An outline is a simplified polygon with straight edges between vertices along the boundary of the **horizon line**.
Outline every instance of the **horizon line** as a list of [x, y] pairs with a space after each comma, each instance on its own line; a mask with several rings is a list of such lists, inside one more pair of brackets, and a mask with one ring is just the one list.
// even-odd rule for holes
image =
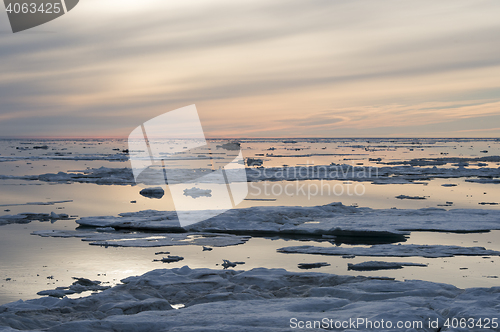
[[[354, 136], [327, 137], [323, 136], [321, 137], [307, 136], [281, 136], [279, 137], [205, 137], [206, 140], [245, 140], [268, 139], [500, 139], [500, 136], [483, 136], [479, 137], [453, 136], [375, 136], [358, 137]], [[28, 139], [26, 140], [35, 139], [60, 140], [84, 140], [93, 139], [114, 140], [112, 139], [121, 140], [127, 140], [129, 137], [117, 136], [0, 136], [0, 139], [4, 140], [11, 139]], [[173, 139], [187, 139], [179, 137]], [[191, 138], [194, 139], [201, 139], [199, 138]]]

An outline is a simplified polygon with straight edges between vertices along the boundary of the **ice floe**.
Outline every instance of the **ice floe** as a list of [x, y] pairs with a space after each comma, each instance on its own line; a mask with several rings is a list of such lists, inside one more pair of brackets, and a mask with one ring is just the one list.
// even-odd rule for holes
[[332, 203], [327, 205], [310, 207], [288, 206], [282, 206], [270, 207], [262, 206], [230, 210], [207, 220], [181, 228], [174, 211], [159, 211], [149, 210], [137, 212], [123, 213], [118, 216], [83, 217], [76, 221], [80, 225], [88, 226], [167, 231], [215, 232], [245, 234], [292, 234], [320, 236], [324, 235], [339, 236], [374, 236], [381, 237], [386, 236], [401, 237], [413, 231], [431, 231], [470, 232], [496, 230], [500, 229], [500, 211], [484, 209], [455, 209], [447, 210], [440, 208], [406, 209], [373, 209], [364, 207], [346, 206], [340, 203]]
[[[500, 312], [500, 287], [460, 289], [450, 285], [415, 280], [397, 281], [379, 278], [343, 276], [313, 272], [288, 272], [284, 270], [259, 268], [248, 271], [191, 269], [186, 266], [181, 268], [155, 270], [140, 276], [123, 279], [122, 284], [87, 297], [75, 299], [47, 297], [31, 300], [14, 302], [0, 306], [0, 330], [7, 331], [25, 330], [30, 331], [42, 330], [51, 332], [68, 331], [205, 331], [209, 332], [258, 331], [289, 331], [293, 328], [324, 321], [332, 324], [322, 328], [350, 331], [458, 331], [444, 326], [447, 318], [462, 317], [484, 320], [498, 317]], [[363, 318], [355, 328], [336, 328], [335, 324]], [[382, 322], [391, 322], [392, 329], [383, 329], [363, 324]], [[409, 321], [413, 328], [395, 328], [397, 321]], [[428, 327], [428, 321], [437, 322], [436, 326]]]
[[337, 256], [349, 255], [360, 256], [409, 257], [417, 256], [431, 258], [461, 256], [483, 256], [487, 255], [494, 256], [500, 256], [500, 251], [490, 250], [480, 247], [467, 247], [443, 245], [433, 245], [399, 244], [395, 245], [391, 244], [382, 244], [380, 245], [374, 245], [370, 247], [341, 247], [335, 246], [327, 247], [309, 246], [311, 245], [283, 247], [276, 250], [281, 253], [292, 254], [332, 255]]
[[4, 204], [0, 205], [0, 207], [14, 206], [35, 205], [50, 205], [66, 203], [73, 202], [73, 200], [59, 200], [61, 201], [56, 201], [38, 202], [29, 202], [25, 203], [9, 204]]
[[371, 182], [375, 184], [399, 184], [412, 183], [439, 178], [487, 178], [491, 181], [492, 179], [500, 177], [500, 168], [467, 168], [463, 167], [447, 168], [408, 166], [374, 167], [355, 166], [346, 164], [332, 164], [330, 165], [283, 167], [253, 168], [246, 168], [248, 181], [252, 182], [263, 181], [282, 181], [305, 180], [323, 180], [362, 181]]
[[204, 246], [221, 247], [244, 244], [251, 236], [242, 236], [227, 234], [199, 233], [143, 233], [101, 232], [84, 231], [48, 230], [33, 231], [31, 234], [43, 237], [57, 237], [66, 238], [71, 237], [80, 238], [85, 241], [90, 243], [88, 244], [109, 247], [155, 247], [170, 246], [193, 245]]
[[426, 264], [406, 262], [396, 262], [374, 261], [367, 261], [360, 263], [355, 264], [351, 263], [348, 263], [348, 270], [365, 271], [385, 270], [390, 269], [400, 269], [406, 266], [428, 267]]
[[183, 191], [183, 195], [187, 196], [191, 196], [192, 198], [205, 197], [209, 197], [213, 196], [211, 194], [212, 190], [208, 189], [206, 189], [206, 190], [195, 187], [187, 189], [185, 189]]
[[134, 185], [135, 183], [132, 171], [130, 168], [115, 168], [102, 167], [98, 168], [95, 168], [78, 171], [68, 172], [48, 173], [39, 175], [14, 176], [10, 175], [0, 175], [0, 179], [9, 180], [9, 179], [28, 180], [48, 182], [69, 183], [73, 182], [86, 183], [92, 183], [104, 185]]
[[451, 164], [464, 164], [472, 162], [494, 162], [496, 163], [500, 162], [500, 156], [487, 156], [483, 157], [452, 157], [430, 158], [423, 158], [415, 159], [404, 161], [398, 161], [384, 162], [381, 164], [394, 165], [400, 165], [423, 166], [431, 166]]
[[44, 213], [22, 213], [15, 215], [6, 215], [0, 216], [0, 226], [2, 225], [11, 224], [15, 223], [20, 224], [30, 223], [32, 221], [51, 221], [67, 219], [72, 219], [66, 214], [58, 214], [51, 212], [50, 214]]
[[154, 198], [159, 199], [163, 197], [164, 196], [164, 192], [163, 188], [159, 187], [153, 187], [151, 188], [146, 188], [141, 190], [140, 193], [143, 196], [149, 198]]
[[23, 160], [29, 161], [44, 160], [59, 160], [82, 161], [96, 161], [100, 160], [105, 161], [113, 161], [124, 162], [129, 160], [128, 154], [124, 153], [102, 154], [86, 154], [80, 153], [76, 154], [59, 152], [53, 153], [47, 153], [42, 155], [38, 155], [22, 156], [20, 155], [0, 156], [0, 162], [9, 162]]
[[184, 259], [184, 257], [172, 255], [168, 255], [167, 257], [163, 257], [160, 259], [156, 259], [152, 261], [159, 261], [163, 263], [169, 263], [176, 262], [180, 261]]
[[[373, 167], [355, 166], [347, 164], [332, 164], [330, 165], [302, 166], [272, 167], [252, 167], [246, 168], [246, 174], [249, 182], [272, 181], [319, 180], [363, 181], [378, 184], [398, 184], [413, 183], [438, 178], [468, 178], [469, 182], [490, 183], [499, 183], [500, 173], [500, 168], [467, 168], [463, 166], [451, 168], [446, 168], [411, 166], [393, 166]], [[92, 183], [103, 185], [132, 185], [137, 184], [131, 168], [116, 168], [100, 167], [64, 172], [20, 176], [8, 175], [0, 175], [0, 180], [37, 180], [47, 182], [69, 182]], [[173, 183], [204, 181], [202, 176], [207, 175], [213, 171], [209, 168], [198, 168], [196, 169], [172, 169], [170, 173], [172, 177], [168, 179]], [[141, 174], [137, 181], [149, 185], [159, 185], [159, 179], [163, 180], [163, 173], [161, 169], [149, 169]], [[237, 170], [227, 170], [229, 174]], [[210, 178], [211, 183], [215, 180]]]
[[319, 262], [317, 263], [300, 263], [298, 264], [298, 268], [303, 269], [309, 269], [318, 268], [326, 266], [330, 266], [330, 264], [325, 262]]
[[467, 182], [475, 183], [490, 184], [500, 184], [500, 179], [498, 178], [489, 178], [485, 177], [487, 178], [468, 179], [464, 180]]
[[424, 200], [427, 198], [423, 196], [413, 196], [403, 195], [399, 195], [394, 198], [399, 199], [403, 200], [401, 199], [418, 200]]
[[241, 265], [246, 263], [244, 262], [232, 262], [228, 260], [223, 259], [223, 263], [221, 264], [225, 270], [231, 267], [236, 267], [237, 265]]
[[76, 281], [68, 287], [58, 287], [52, 290], [46, 290], [38, 292], [37, 295], [57, 297], [62, 298], [68, 295], [77, 294], [88, 291], [100, 291], [105, 290], [110, 288], [110, 286], [106, 286], [100, 285], [102, 281], [94, 281], [84, 278], [80, 278], [74, 277], [72, 278]]

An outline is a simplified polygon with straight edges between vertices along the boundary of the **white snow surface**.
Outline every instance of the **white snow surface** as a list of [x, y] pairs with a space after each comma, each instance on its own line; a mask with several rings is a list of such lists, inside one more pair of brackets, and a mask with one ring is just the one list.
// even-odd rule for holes
[[336, 246], [328, 247], [322, 247], [306, 245], [304, 246], [290, 246], [277, 249], [279, 253], [296, 254], [331, 255], [338, 256], [342, 256], [346, 255], [351, 256], [373, 256], [396, 257], [404, 257], [419, 256], [429, 258], [461, 256], [500, 256], [500, 251], [489, 250], [482, 247], [468, 247], [441, 245], [433, 245], [399, 244], [395, 245], [391, 244], [382, 244], [369, 247], [340, 247]]
[[[500, 229], [500, 211], [484, 209], [453, 209], [448, 211], [440, 208], [406, 209], [373, 209], [364, 207], [346, 206], [339, 203], [332, 203], [327, 205], [310, 207], [288, 206], [267, 207], [263, 206], [229, 210], [210, 219], [183, 228], [193, 232], [219, 232], [245, 234], [284, 234], [350, 236], [402, 236], [413, 231], [435, 231], [466, 232], [496, 230]], [[179, 230], [180, 226], [175, 213], [171, 211], [163, 211], [148, 210], [139, 212], [123, 213], [118, 216], [83, 217], [75, 222], [86, 226], [142, 229], [165, 231]]]
[[[378, 278], [345, 276], [312, 272], [288, 272], [282, 269], [271, 269], [259, 268], [248, 271], [193, 269], [185, 266], [181, 268], [154, 270], [143, 275], [124, 279], [122, 284], [87, 297], [76, 299], [47, 297], [25, 301], [21, 300], [0, 306], [0, 331], [32, 331], [67, 332], [122, 331], [126, 332], [159, 331], [205, 331], [209, 332], [258, 331], [291, 331], [291, 318], [300, 321], [320, 321], [324, 318], [342, 321], [363, 318], [373, 321], [390, 321], [395, 325], [399, 320], [422, 321], [424, 328], [417, 331], [438, 331], [426, 326], [428, 319], [440, 321], [440, 331], [459, 331], [442, 327], [446, 318], [463, 317], [478, 319], [500, 317], [500, 287], [460, 289], [450, 285], [415, 280], [397, 281]], [[371, 329], [360, 326], [355, 329], [338, 329], [342, 331], [396, 331], [392, 329]], [[173, 304], [185, 304], [184, 308], [173, 310]], [[400, 329], [399, 331], [413, 332], [418, 329]]]

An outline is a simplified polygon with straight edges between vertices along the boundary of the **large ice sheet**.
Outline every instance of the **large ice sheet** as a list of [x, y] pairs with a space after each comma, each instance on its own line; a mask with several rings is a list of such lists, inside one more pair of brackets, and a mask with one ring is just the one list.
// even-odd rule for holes
[[[327, 205], [310, 207], [301, 207], [297, 206], [289, 207], [282, 206], [274, 207], [256, 207], [230, 210], [210, 219], [185, 227], [187, 231], [236, 233], [247, 234], [286, 234], [348, 236], [402, 236], [413, 231], [431, 231], [470, 232], [496, 230], [500, 229], [500, 211], [483, 209], [453, 209], [448, 211], [440, 208], [406, 209], [375, 209], [342, 205], [341, 203], [332, 203]], [[147, 210], [133, 213], [124, 213], [117, 217], [112, 216], [90, 217], [81, 218], [75, 222], [79, 224], [88, 226], [159, 230], [169, 231], [180, 227], [174, 212]]]

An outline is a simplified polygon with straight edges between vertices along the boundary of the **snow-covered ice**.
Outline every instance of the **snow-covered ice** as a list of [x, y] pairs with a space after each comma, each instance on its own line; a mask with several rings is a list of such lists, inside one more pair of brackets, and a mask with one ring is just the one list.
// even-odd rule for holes
[[[330, 165], [271, 167], [246, 167], [246, 174], [249, 182], [272, 181], [319, 180], [333, 180], [370, 182], [376, 184], [402, 184], [415, 183], [432, 179], [467, 178], [469, 182], [490, 183], [499, 183], [500, 173], [500, 168], [483, 167], [479, 168], [453, 167], [421, 167], [417, 165], [407, 166], [392, 166], [374, 167], [354, 166], [347, 164], [334, 164]], [[94, 183], [102, 185], [135, 185], [133, 171], [129, 168], [116, 168], [100, 167], [64, 172], [17, 176], [11, 175], [0, 175], [0, 180], [24, 180], [65, 183], [75, 182], [86, 183]], [[172, 169], [170, 181], [174, 183], [185, 182], [203, 182], [203, 176], [213, 171], [209, 168], [198, 168], [196, 169]], [[163, 173], [161, 169], [149, 169], [142, 173], [138, 181], [145, 184], [157, 185], [159, 177], [163, 180]], [[228, 170], [229, 174], [235, 170]]]
[[[377, 278], [334, 275], [314, 272], [293, 273], [280, 269], [257, 268], [249, 271], [191, 269], [186, 266], [181, 268], [154, 270], [141, 276], [125, 278], [122, 284], [87, 297], [75, 299], [46, 297], [27, 301], [19, 301], [0, 306], [0, 325], [5, 327], [4, 331], [36, 331], [41, 330], [53, 332], [80, 331], [198, 331], [218, 332], [249, 331], [290, 331], [295, 322], [320, 321], [324, 318], [340, 321], [363, 318], [373, 321], [389, 321], [396, 325], [398, 321], [422, 322], [422, 328], [398, 330], [411, 331], [458, 331], [442, 326], [447, 318], [460, 317], [490, 319], [500, 316], [500, 287], [460, 289], [450, 285], [415, 280], [397, 281]], [[386, 331], [395, 329], [374, 329], [359, 325], [356, 329], [342, 328], [337, 330], [352, 331]], [[426, 325], [429, 319], [440, 323], [438, 328], [430, 328]], [[181, 307], [184, 303], [183, 308], [174, 311], [173, 306]]]
[[[193, 232], [216, 232], [246, 234], [294, 234], [319, 236], [323, 235], [340, 236], [376, 236], [401, 237], [408, 234], [412, 231], [431, 231], [468, 232], [496, 230], [500, 229], [500, 211], [484, 209], [453, 209], [448, 211], [441, 208], [403, 209], [373, 209], [364, 207], [346, 206], [339, 203], [332, 203], [327, 205], [310, 207], [288, 206], [267, 207], [263, 206], [229, 210], [210, 219], [184, 227], [185, 230]], [[123, 213], [118, 216], [85, 217], [75, 221], [79, 224], [86, 226], [123, 228], [168, 231], [182, 230], [177, 219], [175, 212], [146, 210], [138, 212]]]
[[136, 233], [80, 231], [54, 230], [40, 230], [32, 232], [32, 234], [44, 237], [59, 237], [64, 238], [73, 237], [80, 238], [92, 245], [111, 247], [151, 247], [172, 246], [191, 245], [204, 246], [221, 247], [244, 244], [251, 236], [242, 236], [227, 234], [201, 233]]

